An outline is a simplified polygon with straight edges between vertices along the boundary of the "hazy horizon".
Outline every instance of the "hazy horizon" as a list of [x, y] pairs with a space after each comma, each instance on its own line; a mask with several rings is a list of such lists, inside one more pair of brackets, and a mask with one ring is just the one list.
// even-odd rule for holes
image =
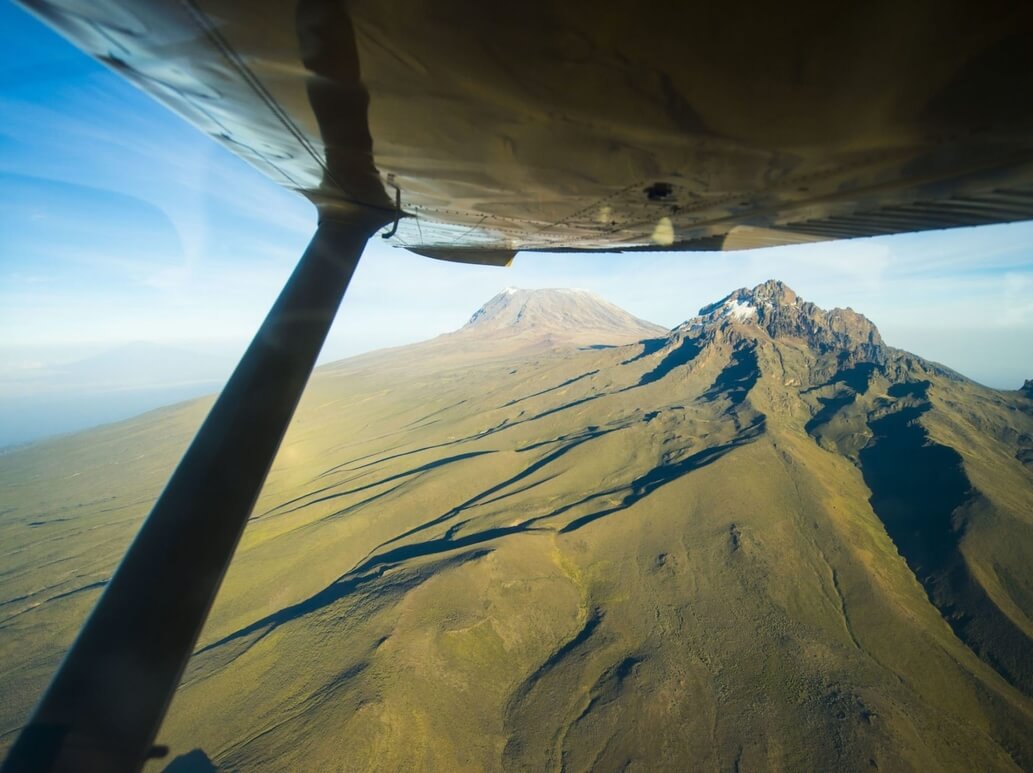
[[[180, 341], [126, 341], [112, 345], [101, 343], [55, 346], [0, 346], [0, 449], [125, 419], [147, 411], [218, 392], [248, 342], [244, 340], [199, 339]], [[409, 336], [367, 348], [339, 351], [328, 343], [318, 362], [319, 366], [386, 348], [418, 343], [460, 328], [474, 311], [498, 293], [493, 293], [468, 312], [453, 314], [451, 309], [441, 309], [440, 329], [412, 328]], [[952, 367], [978, 383], [1005, 390], [1019, 389], [1025, 376], [1013, 384], [988, 384]], [[695, 311], [673, 324], [660, 323], [631, 309], [624, 309], [636, 316], [671, 329], [694, 315]], [[899, 347], [940, 364], [951, 366], [920, 351]], [[737, 287], [710, 298], [707, 303], [719, 300]], [[933, 330], [929, 338], [934, 342], [940, 336]], [[341, 311], [348, 308], [347, 297]]]

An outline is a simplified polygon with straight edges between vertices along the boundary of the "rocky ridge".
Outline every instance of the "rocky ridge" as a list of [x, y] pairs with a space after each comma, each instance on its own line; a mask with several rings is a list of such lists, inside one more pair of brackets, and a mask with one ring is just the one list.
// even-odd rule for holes
[[824, 310], [812, 303], [805, 301], [781, 281], [769, 280], [751, 289], [740, 288], [719, 301], [701, 309], [698, 316], [686, 322], [682, 327], [692, 328], [732, 324], [753, 324], [765, 331], [771, 338], [794, 337], [804, 339], [820, 353], [848, 350], [876, 359], [882, 356], [883, 341], [875, 325], [865, 317], [849, 308]]

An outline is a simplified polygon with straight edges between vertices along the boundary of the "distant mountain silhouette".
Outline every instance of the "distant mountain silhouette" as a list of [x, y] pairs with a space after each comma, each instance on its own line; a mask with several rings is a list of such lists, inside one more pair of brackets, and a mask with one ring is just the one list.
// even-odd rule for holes
[[532, 290], [508, 288], [483, 305], [457, 335], [486, 335], [547, 337], [551, 340], [603, 344], [625, 343], [665, 334], [667, 329], [635, 317], [617, 306], [586, 290], [572, 289], [550, 289]]
[[198, 382], [208, 382], [225, 379], [232, 369], [233, 363], [231, 359], [184, 349], [178, 347], [147, 342], [131, 342], [103, 352], [58, 366], [54, 369], [69, 383], [85, 389], [118, 387], [122, 389], [157, 385], [167, 387]]
[[122, 419], [169, 404], [216, 392], [228, 376], [233, 366], [232, 357], [222, 357], [161, 344], [134, 342], [76, 360], [32, 369], [7, 378], [0, 386], [0, 446], [31, 441], [50, 435], [75, 431]]

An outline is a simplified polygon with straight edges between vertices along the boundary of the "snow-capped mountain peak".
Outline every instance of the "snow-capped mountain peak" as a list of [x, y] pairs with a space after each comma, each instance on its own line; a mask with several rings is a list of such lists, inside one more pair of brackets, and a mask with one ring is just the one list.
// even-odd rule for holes
[[[818, 350], [849, 349], [860, 347], [877, 348], [883, 344], [880, 334], [873, 323], [863, 316], [849, 309], [824, 310], [812, 303], [805, 301], [781, 281], [770, 280], [751, 288], [740, 288], [714, 303], [700, 309], [699, 314], [675, 330], [682, 334], [706, 331], [716, 332], [732, 326], [743, 331], [744, 335], [766, 334], [772, 338], [791, 337], [803, 339]], [[756, 329], [756, 333], [750, 333], [749, 329]]]
[[666, 329], [638, 318], [587, 290], [578, 288], [526, 289], [508, 287], [493, 297], [476, 311], [460, 332], [466, 335], [487, 334], [507, 336], [514, 335], [606, 343], [626, 342], [667, 334]]

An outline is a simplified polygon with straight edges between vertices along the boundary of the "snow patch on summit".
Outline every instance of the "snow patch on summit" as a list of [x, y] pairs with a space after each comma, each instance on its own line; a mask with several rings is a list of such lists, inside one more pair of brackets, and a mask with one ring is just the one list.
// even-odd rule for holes
[[745, 321], [752, 318], [756, 318], [758, 313], [757, 308], [750, 303], [740, 301], [736, 299], [727, 304], [723, 316], [728, 316], [740, 321]]
[[759, 313], [757, 306], [751, 302], [742, 300], [733, 294], [722, 301], [702, 309], [700, 315], [689, 320], [683, 325], [691, 328], [702, 327], [706, 324], [716, 322], [720, 320], [729, 320], [740, 322], [754, 321], [758, 319]]

